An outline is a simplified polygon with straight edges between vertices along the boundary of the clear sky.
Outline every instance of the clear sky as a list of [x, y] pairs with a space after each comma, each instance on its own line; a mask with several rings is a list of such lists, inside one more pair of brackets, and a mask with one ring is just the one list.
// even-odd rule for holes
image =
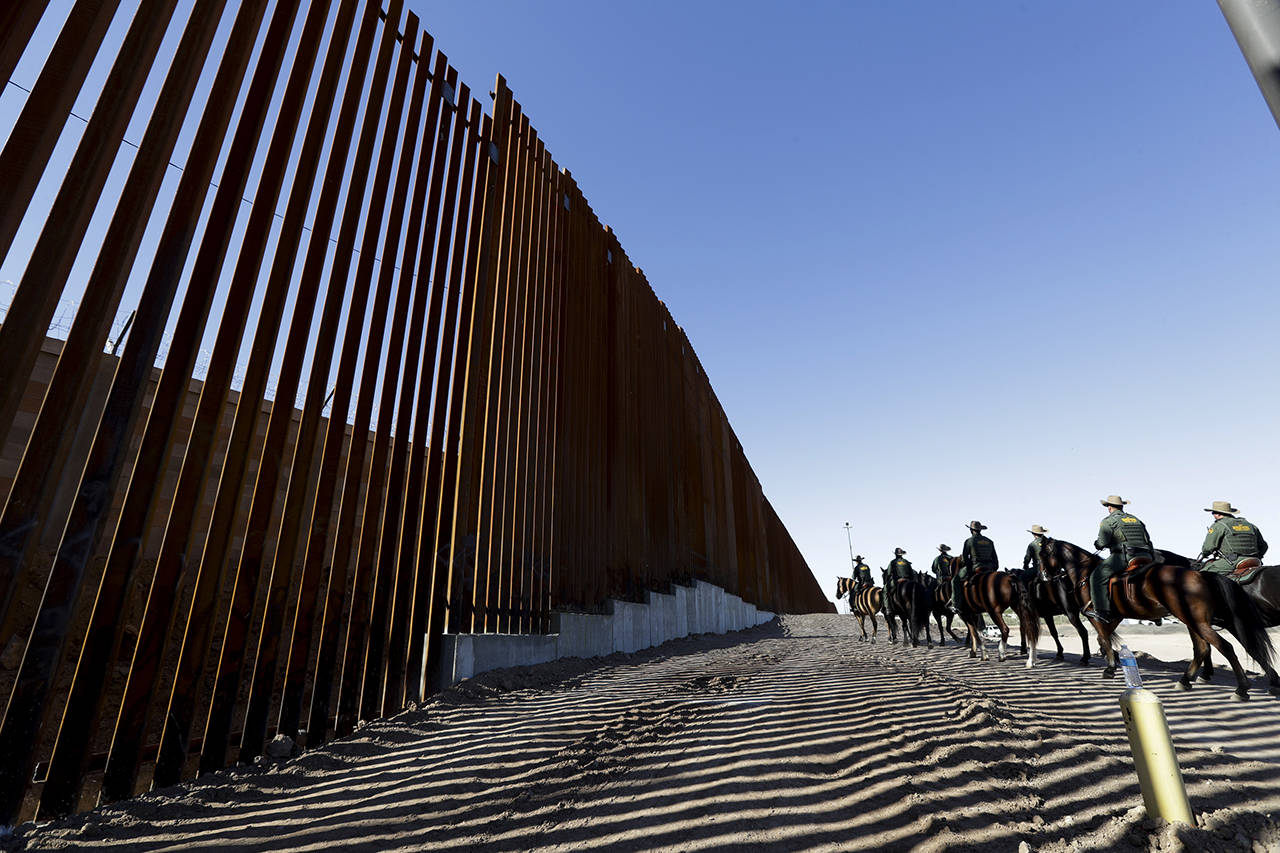
[[[409, 2], [472, 88], [485, 92], [501, 71], [558, 162], [568, 169], [686, 330], [766, 492], [829, 596], [849, 565], [843, 523], [853, 524], [855, 548], [877, 569], [899, 545], [924, 569], [942, 541], [957, 549], [972, 518], [986, 522], [1006, 566], [1019, 562], [1033, 521], [1078, 544], [1091, 544], [1109, 492], [1129, 498], [1159, 547], [1195, 552], [1213, 499], [1230, 499], [1265, 531], [1280, 530], [1276, 325], [1280, 202], [1280, 134], [1215, 3], [1205, 0], [1111, 2], [645, 2]], [[29, 88], [31, 71], [20, 68], [14, 79]]]

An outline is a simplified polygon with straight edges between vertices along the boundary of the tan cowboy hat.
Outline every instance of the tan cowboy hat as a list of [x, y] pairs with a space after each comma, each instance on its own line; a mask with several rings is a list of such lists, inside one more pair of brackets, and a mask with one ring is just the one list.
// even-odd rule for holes
[[937, 549], [942, 552], [945, 552], [950, 550], [949, 546], [945, 544], [940, 544]]
[[895, 548], [895, 556], [899, 556], [905, 554], [907, 550], [900, 548]]
[[968, 529], [973, 530], [983, 530], [988, 529], [986, 525], [983, 525], [980, 521], [974, 520], [969, 523]]
[[1028, 532], [1032, 533], [1034, 535], [1042, 535], [1048, 533], [1047, 529], [1038, 524], [1033, 524]]
[[1239, 510], [1231, 505], [1229, 501], [1213, 501], [1211, 507], [1204, 510], [1208, 512], [1234, 516]]
[[1107, 498], [1100, 501], [1103, 506], [1114, 506], [1118, 508], [1121, 508], [1129, 502], [1124, 500], [1119, 495], [1109, 495]]

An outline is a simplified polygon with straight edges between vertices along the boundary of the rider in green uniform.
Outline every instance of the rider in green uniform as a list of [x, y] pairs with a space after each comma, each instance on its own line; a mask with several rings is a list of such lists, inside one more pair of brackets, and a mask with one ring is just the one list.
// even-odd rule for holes
[[1044, 575], [1044, 565], [1043, 548], [1052, 540], [1047, 537], [1047, 529], [1038, 524], [1033, 524], [1029, 531], [1034, 537], [1028, 545], [1023, 560], [1021, 574], [1024, 581], [1028, 583], [1032, 582], [1040, 575]]
[[945, 544], [941, 544], [937, 547], [940, 553], [933, 561], [931, 565], [931, 570], [940, 583], [950, 578], [951, 568], [951, 557], [949, 553], [950, 547]]
[[973, 577], [978, 571], [998, 569], [999, 563], [993, 541], [980, 532], [988, 528], [976, 520], [967, 525], [972, 535], [964, 542], [960, 559], [960, 567], [952, 580], [952, 594], [949, 604], [955, 611], [960, 612], [960, 603], [963, 599], [962, 590], [963, 582]]
[[899, 582], [913, 578], [912, 564], [902, 556], [907, 552], [901, 548], [895, 548], [894, 557], [889, 563], [885, 571], [885, 584], [884, 595], [886, 603], [890, 601], [892, 593]]
[[1098, 536], [1093, 546], [1099, 550], [1107, 547], [1111, 553], [1090, 573], [1089, 580], [1091, 607], [1083, 612], [1085, 616], [1103, 621], [1114, 620], [1108, 589], [1108, 583], [1112, 577], [1121, 574], [1132, 560], [1143, 557], [1155, 560], [1155, 551], [1144, 523], [1135, 516], [1125, 511], [1124, 507], [1128, 502], [1117, 495], [1111, 495], [1099, 502], [1108, 509], [1108, 515], [1102, 520]]
[[1205, 560], [1217, 553], [1218, 557], [1204, 564], [1200, 570], [1222, 574], [1230, 575], [1240, 561], [1247, 558], [1261, 559], [1269, 548], [1259, 529], [1238, 514], [1238, 510], [1227, 501], [1214, 501], [1211, 508], [1204, 510], [1212, 514], [1214, 522], [1210, 527], [1201, 549], [1200, 559]]
[[854, 557], [855, 563], [853, 571], [853, 578], [855, 589], [861, 589], [867, 587], [873, 586], [873, 582], [871, 570], [864, 562], [864, 558], [861, 554]]

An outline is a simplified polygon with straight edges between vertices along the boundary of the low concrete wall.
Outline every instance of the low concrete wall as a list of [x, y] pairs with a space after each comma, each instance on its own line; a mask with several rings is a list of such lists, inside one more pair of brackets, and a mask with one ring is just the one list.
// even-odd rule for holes
[[555, 613], [553, 619], [553, 633], [545, 635], [476, 634], [444, 635], [440, 689], [477, 674], [495, 669], [536, 664], [567, 657], [597, 657], [619, 652], [629, 653], [662, 644], [668, 640], [700, 633], [721, 633], [748, 628], [770, 621], [775, 616], [712, 584], [696, 581], [692, 587], [675, 586], [670, 594], [648, 592], [646, 604], [610, 600], [608, 614]]

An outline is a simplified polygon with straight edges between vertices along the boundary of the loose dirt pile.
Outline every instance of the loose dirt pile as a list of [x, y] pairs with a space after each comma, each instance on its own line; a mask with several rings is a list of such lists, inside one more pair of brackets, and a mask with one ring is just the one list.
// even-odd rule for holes
[[919, 851], [1280, 850], [1280, 702], [1256, 691], [1252, 703], [1235, 703], [1226, 684], [1202, 685], [1189, 694], [1174, 691], [1175, 672], [1152, 668], [1148, 680], [1167, 706], [1198, 826], [1167, 825], [1145, 818], [1117, 702], [1122, 683], [1102, 680], [1098, 668], [1044, 661], [1028, 674], [1021, 658], [981, 664], [954, 646], [915, 649], [859, 642], [852, 616], [798, 616], [727, 637], [705, 636], [676, 641], [644, 653], [489, 673], [437, 696], [421, 708], [363, 727], [354, 736], [291, 760], [228, 771], [58, 823], [20, 827], [8, 846], [28, 850], [487, 850], [915, 850]]

